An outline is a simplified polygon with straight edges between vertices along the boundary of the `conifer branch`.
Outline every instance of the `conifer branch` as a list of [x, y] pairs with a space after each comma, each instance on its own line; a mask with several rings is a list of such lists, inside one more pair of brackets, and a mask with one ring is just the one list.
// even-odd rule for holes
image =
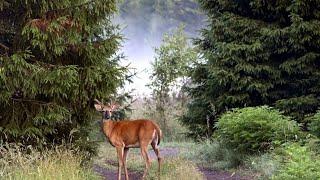
[[29, 99], [25, 99], [11, 98], [13, 101], [22, 102], [30, 102], [41, 105], [47, 105], [48, 106], [54, 104], [52, 102], [48, 102], [36, 100]]
[[0, 47], [4, 49], [6, 50], [4, 51], [9, 51], [10, 48], [5, 45], [1, 43], [0, 42]]
[[57, 9], [53, 9], [48, 11], [48, 12], [52, 12], [57, 11], [58, 12], [62, 12], [69, 9], [73, 9], [79, 7], [85, 6], [92, 3], [96, 1], [97, 0], [91, 0], [89, 1], [84, 3], [71, 6], [65, 7], [66, 8]]

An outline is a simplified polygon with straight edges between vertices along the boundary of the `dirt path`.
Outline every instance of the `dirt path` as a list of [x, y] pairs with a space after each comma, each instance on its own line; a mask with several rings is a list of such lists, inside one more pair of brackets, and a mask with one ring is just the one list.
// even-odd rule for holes
[[[104, 177], [105, 180], [116, 180], [117, 178], [117, 171], [109, 170], [104, 168], [100, 166], [95, 164], [93, 167], [93, 170], [103, 177]], [[142, 177], [142, 172], [138, 172], [131, 170], [128, 167], [128, 172], [130, 179], [135, 180], [140, 180]], [[111, 163], [116, 163], [116, 167], [118, 165], [117, 162], [113, 162]], [[106, 162], [109, 163], [111, 162]]]
[[[223, 171], [217, 171], [201, 167], [198, 167], [198, 170], [203, 173], [205, 179], [210, 180], [249, 180], [252, 178], [244, 177], [243, 177], [237, 174], [233, 174], [229, 172]], [[92, 169], [106, 179], [111, 180], [117, 179], [117, 171], [106, 169], [100, 166], [95, 164]], [[174, 157], [178, 155], [179, 153], [179, 148], [171, 147], [164, 147], [160, 149], [160, 153], [163, 158], [170, 157]], [[135, 180], [140, 180], [142, 177], [142, 172], [138, 172], [128, 168], [129, 174], [130, 179]], [[106, 160], [106, 163], [113, 166], [117, 167], [118, 165], [119, 164], [115, 161], [111, 160]], [[156, 157], [155, 153], [153, 151], [149, 151], [149, 156], [151, 159], [155, 159]]]
[[237, 174], [233, 174], [229, 172], [223, 171], [216, 171], [214, 170], [201, 167], [198, 167], [199, 171], [203, 173], [207, 180], [249, 180], [253, 179], [249, 177], [244, 177]]

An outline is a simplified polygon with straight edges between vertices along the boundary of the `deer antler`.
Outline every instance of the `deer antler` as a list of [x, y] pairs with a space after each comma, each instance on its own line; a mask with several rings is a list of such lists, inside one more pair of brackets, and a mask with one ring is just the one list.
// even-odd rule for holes
[[94, 102], [99, 103], [97, 104], [102, 104], [99, 100], [95, 99], [94, 98]]

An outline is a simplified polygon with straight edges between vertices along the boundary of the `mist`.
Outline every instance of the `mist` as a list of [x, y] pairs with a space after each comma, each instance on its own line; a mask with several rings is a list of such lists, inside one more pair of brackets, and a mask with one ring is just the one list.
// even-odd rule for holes
[[[122, 43], [121, 52], [123, 52], [126, 57], [122, 64], [130, 64], [130, 68], [138, 74], [133, 78], [133, 83], [126, 85], [125, 90], [135, 89], [134, 95], [149, 95], [152, 91], [145, 86], [150, 82], [149, 78], [151, 70], [151, 63], [153, 62], [155, 54], [153, 50], [161, 45], [162, 38], [165, 33], [169, 33], [171, 32], [182, 24], [185, 25], [185, 31], [188, 37], [193, 38], [197, 37], [199, 34], [199, 30], [204, 26], [206, 18], [199, 10], [198, 5], [194, 2], [184, 1], [186, 2], [176, 1], [178, 2], [172, 1], [171, 8], [164, 9], [163, 7], [156, 7], [154, 6], [150, 7], [150, 4], [144, 5], [139, 5], [135, 4], [133, 5], [128, 1], [120, 6], [119, 14], [115, 18], [115, 23], [120, 25], [121, 29], [121, 33], [124, 37], [124, 42]], [[161, 11], [156, 8], [162, 8]], [[193, 10], [192, 12], [188, 12], [188, 10]]]

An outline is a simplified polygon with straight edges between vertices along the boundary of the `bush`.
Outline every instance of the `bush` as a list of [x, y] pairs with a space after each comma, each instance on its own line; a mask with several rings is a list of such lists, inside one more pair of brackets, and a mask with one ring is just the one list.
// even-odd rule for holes
[[235, 109], [231, 111], [227, 112], [221, 116], [216, 124], [217, 132], [216, 130], [215, 136], [221, 141], [235, 150], [244, 153], [253, 153], [262, 152], [267, 150], [276, 145], [292, 140], [296, 139], [298, 134], [300, 134], [299, 128], [296, 122], [290, 120], [290, 118], [282, 115], [278, 110], [265, 106], [260, 107], [249, 107], [241, 109]]
[[291, 144], [285, 148], [280, 156], [282, 157], [283, 161], [278, 171], [278, 172], [271, 178], [275, 180], [292, 179], [320, 179], [320, 157], [318, 156], [313, 152], [306, 146], [301, 146], [297, 144]]
[[310, 133], [318, 137], [319, 139], [320, 135], [320, 111], [316, 111], [318, 112], [313, 116], [309, 118], [310, 124], [309, 122], [308, 128], [310, 131]]

